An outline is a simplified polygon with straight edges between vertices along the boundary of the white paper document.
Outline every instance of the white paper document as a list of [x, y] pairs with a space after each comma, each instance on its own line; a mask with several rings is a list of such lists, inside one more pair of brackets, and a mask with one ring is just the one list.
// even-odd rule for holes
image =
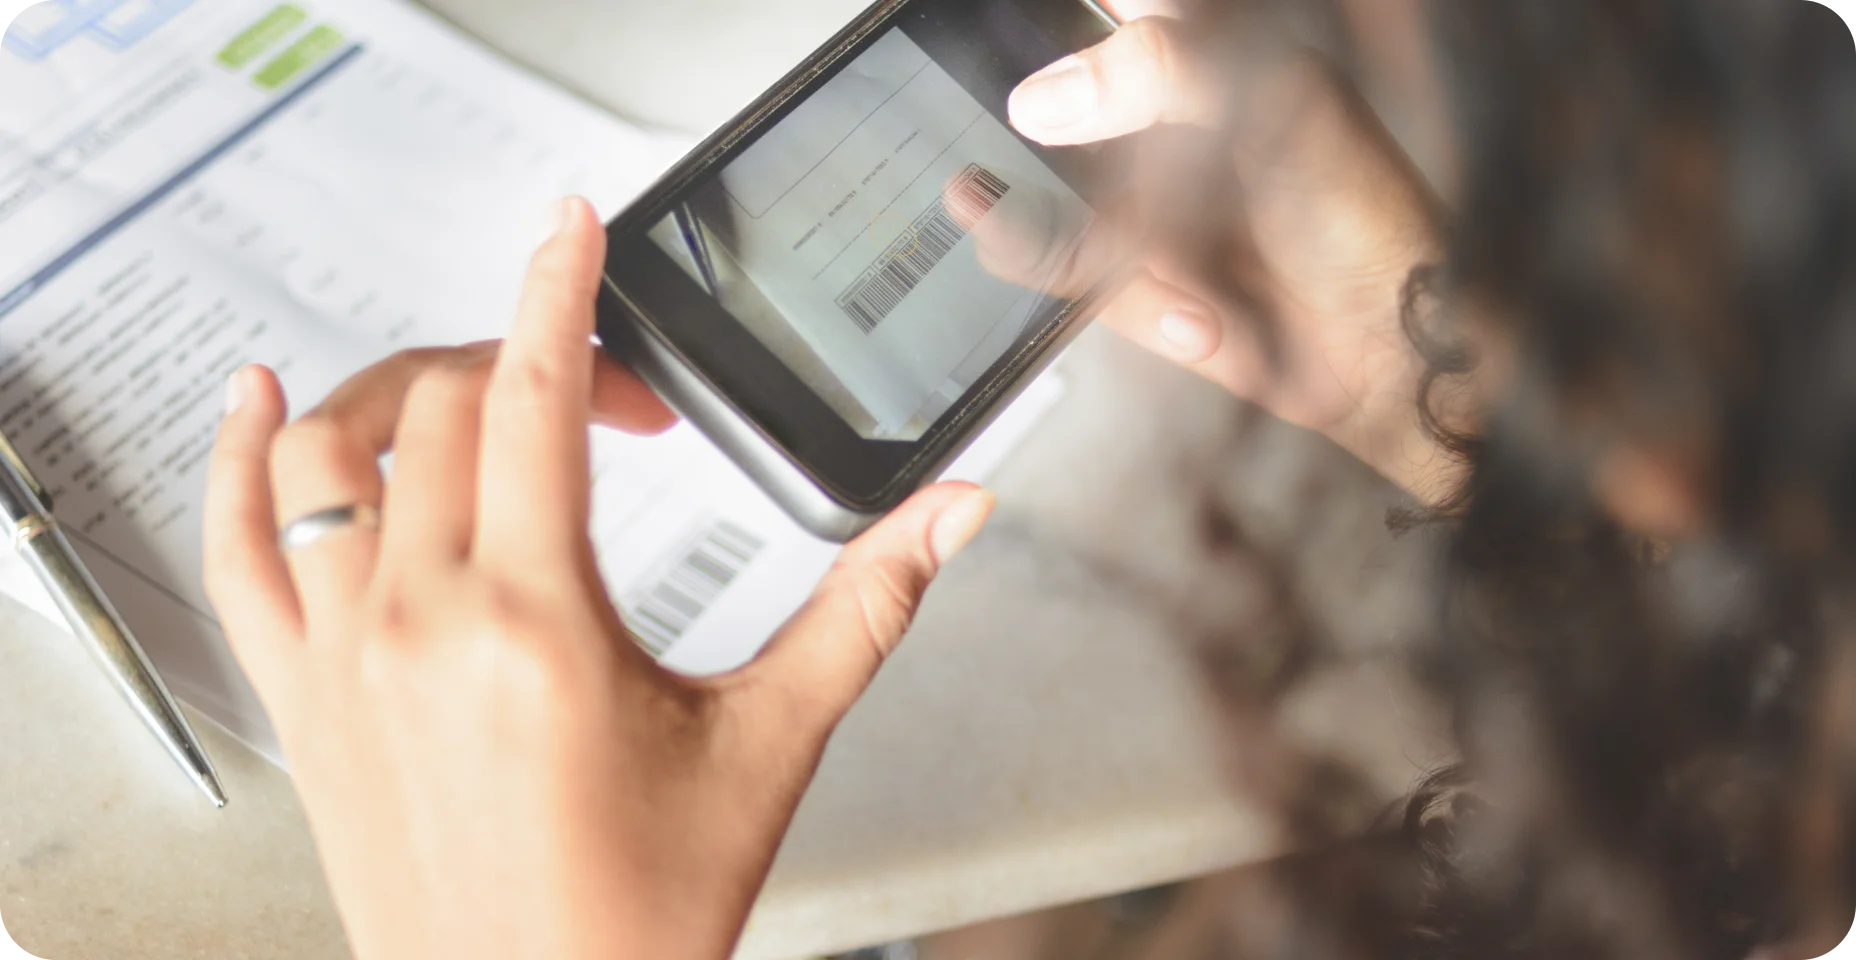
[[[244, 363], [266, 363], [278, 371], [297, 410], [311, 405], [349, 374], [401, 347], [498, 337], [513, 314], [523, 268], [559, 195], [583, 193], [608, 217], [687, 147], [628, 127], [500, 61], [419, 9], [395, 0], [60, 0], [27, 10], [0, 44], [0, 425], [51, 492], [60, 520], [175, 692], [275, 759], [277, 747], [262, 713], [220, 636], [199, 582], [204, 471], [227, 375]], [[749, 658], [810, 588], [836, 551], [800, 532], [700, 435], [684, 426], [659, 439], [596, 435], [595, 537], [610, 590], [643, 642], [682, 670], [724, 670]], [[40, 589], [10, 555], [0, 561], [0, 586], [49, 612]], [[1002, 420], [1001, 436], [1019, 431], [1055, 393], [1048, 384]]]

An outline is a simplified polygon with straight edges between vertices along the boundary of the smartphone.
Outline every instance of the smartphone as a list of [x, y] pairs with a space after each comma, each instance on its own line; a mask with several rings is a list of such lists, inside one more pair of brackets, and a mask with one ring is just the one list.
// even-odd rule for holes
[[1081, 0], [885, 0], [872, 7], [680, 162], [608, 225], [609, 254], [597, 325], [602, 343], [722, 449], [801, 525], [827, 540], [846, 541], [935, 478], [1072, 336], [1112, 284], [1111, 277], [1077, 277], [1077, 255], [1102, 223], [1097, 206], [1113, 175], [1104, 152], [1086, 149], [1048, 150], [1018, 135], [1006, 121], [1006, 96], [1030, 73], [1106, 37], [1115, 26], [1102, 8]]

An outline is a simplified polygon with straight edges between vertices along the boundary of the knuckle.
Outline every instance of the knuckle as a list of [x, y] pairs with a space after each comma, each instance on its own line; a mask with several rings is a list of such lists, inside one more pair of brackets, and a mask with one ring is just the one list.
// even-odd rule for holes
[[346, 427], [336, 415], [320, 408], [310, 411], [283, 429], [272, 443], [271, 464], [273, 471], [280, 473], [311, 464], [325, 462], [341, 455], [352, 446]]
[[1131, 22], [1122, 31], [1127, 37], [1129, 56], [1123, 66], [1134, 92], [1145, 98], [1152, 99], [1173, 95], [1178, 84], [1179, 48], [1171, 27], [1159, 18], [1144, 18]]
[[931, 578], [918, 564], [901, 557], [881, 556], [843, 568], [840, 574], [850, 581], [856, 605], [862, 616], [862, 625], [871, 641], [876, 645], [879, 656], [886, 656], [912, 622], [920, 598], [925, 591]]
[[233, 414], [222, 418], [216, 431], [213, 446], [215, 457], [220, 460], [247, 456], [254, 449], [262, 449], [260, 439], [263, 435], [254, 430], [247, 419]]
[[361, 683], [383, 694], [395, 694], [413, 686], [429, 690], [438, 676], [493, 684], [497, 696], [528, 719], [551, 727], [598, 691], [591, 682], [597, 675], [596, 662], [585, 655], [583, 645], [561, 642], [570, 630], [547, 599], [508, 582], [474, 575], [441, 575], [396, 582], [370, 598], [363, 626], [364, 637], [356, 658]]
[[527, 280], [533, 292], [547, 295], [573, 288], [578, 280], [577, 272], [573, 267], [568, 249], [557, 239], [542, 245], [532, 256], [529, 263]]
[[525, 356], [511, 359], [502, 376], [498, 377], [492, 389], [498, 403], [510, 406], [520, 415], [544, 406], [564, 387], [565, 375], [555, 364], [541, 357]]
[[[471, 583], [464, 608], [469, 613], [461, 622], [460, 630], [471, 642], [489, 644], [513, 650], [546, 645], [535, 642], [547, 639], [552, 633], [548, 605], [534, 600], [522, 588], [496, 577], [490, 577]], [[445, 602], [456, 605], [454, 598]]]
[[426, 346], [424, 347], [402, 348], [381, 361], [381, 366], [403, 367], [417, 369], [441, 363], [457, 352], [459, 348]]
[[473, 575], [439, 575], [399, 581], [370, 597], [355, 660], [358, 682], [374, 696], [421, 700], [454, 692], [458, 684], [494, 691], [495, 698], [523, 730], [537, 731], [559, 729], [587, 699], [591, 670], [570, 644], [560, 643], [559, 619], [548, 604], [505, 582]]
[[500, 683], [519, 700], [544, 716], [555, 711], [568, 712], [570, 704], [583, 701], [575, 693], [582, 679], [579, 672], [571, 668], [567, 659], [553, 645], [531, 642], [504, 643], [497, 651], [497, 669]]
[[500, 684], [530, 704], [563, 705], [578, 701], [575, 692], [585, 681], [589, 673], [573, 654], [573, 645], [560, 642], [565, 632], [543, 606], [513, 589], [492, 587], [484, 592], [474, 620], [472, 641], [494, 647]]
[[527, 357], [514, 366], [515, 384], [519, 393], [532, 397], [541, 397], [552, 393], [560, 384], [563, 378], [562, 373], [555, 365], [538, 357]]
[[403, 590], [389, 590], [378, 595], [369, 603], [367, 613], [361, 625], [362, 635], [355, 661], [361, 684], [371, 689], [392, 691], [400, 687], [409, 675], [428, 673], [422, 663], [432, 644], [442, 634], [442, 628], [433, 620], [430, 606]]
[[402, 593], [392, 592], [375, 601], [370, 619], [372, 639], [383, 645], [398, 647], [415, 646], [427, 633], [420, 607]]
[[445, 364], [431, 367], [420, 373], [409, 389], [408, 408], [430, 406], [449, 407], [466, 401], [481, 391], [481, 379], [471, 365]]
[[[219, 423], [219, 431], [213, 434], [213, 454], [212, 465], [222, 469], [244, 459], [251, 453], [252, 445], [247, 432], [240, 429], [241, 425], [229, 416]], [[213, 483], [212, 473], [205, 479], [209, 486]]]
[[506, 643], [524, 641], [533, 628], [534, 617], [531, 605], [519, 591], [497, 582], [490, 582], [477, 591], [475, 623], [482, 639]]
[[920, 599], [931, 581], [931, 576], [921, 564], [913, 560], [890, 556], [881, 558], [873, 564], [869, 579], [889, 606], [905, 618], [911, 616]]
[[408, 674], [416, 676], [421, 672], [417, 660], [423, 649], [414, 644], [388, 641], [381, 637], [371, 637], [369, 642], [362, 643], [354, 656], [354, 666], [360, 687], [370, 691], [382, 691], [392, 694], [402, 692]]

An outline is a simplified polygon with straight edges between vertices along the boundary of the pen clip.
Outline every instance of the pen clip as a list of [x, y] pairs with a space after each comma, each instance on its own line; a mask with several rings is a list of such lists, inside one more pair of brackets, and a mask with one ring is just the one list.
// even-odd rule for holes
[[48, 511], [52, 508], [49, 495], [12, 444], [4, 435], [0, 433], [0, 456], [27, 487], [43, 508]]

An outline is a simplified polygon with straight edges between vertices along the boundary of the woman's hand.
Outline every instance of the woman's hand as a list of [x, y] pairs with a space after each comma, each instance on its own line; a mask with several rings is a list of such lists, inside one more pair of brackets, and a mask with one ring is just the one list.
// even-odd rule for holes
[[[833, 728], [899, 641], [936, 570], [976, 532], [992, 506], [990, 496], [970, 486], [944, 485], [924, 491], [845, 550], [814, 596], [755, 663], [729, 676], [697, 681], [666, 673], [630, 640], [601, 584], [589, 539], [588, 423], [594, 418], [641, 432], [667, 427], [671, 415], [648, 391], [589, 347], [605, 234], [583, 201], [566, 204], [559, 233], [536, 255], [512, 334], [504, 345], [405, 354], [364, 371], [290, 426], [277, 379], [261, 367], [236, 374], [210, 472], [206, 581], [231, 643], [274, 720], [356, 954], [362, 958], [725, 958]], [[352, 504], [380, 505], [379, 525], [356, 524], [308, 545], [280, 551], [279, 527], [320, 510]], [[396, 454], [391, 479], [383, 479], [376, 458], [390, 446]]]
[[[1115, 230], [1149, 236], [1153, 243], [1143, 268], [1101, 315], [1103, 321], [1134, 341], [1299, 425], [1322, 432], [1422, 499], [1439, 500], [1454, 483], [1454, 470], [1420, 426], [1415, 405], [1423, 365], [1400, 325], [1402, 291], [1414, 268], [1436, 260], [1440, 249], [1425, 190], [1398, 148], [1317, 62], [1302, 56], [1202, 56], [1190, 26], [1154, 10], [1152, 1], [1121, 0], [1119, 13], [1134, 18], [1105, 42], [1042, 70], [1022, 83], [1008, 102], [1012, 121], [1025, 135], [1049, 145], [1080, 144], [1120, 137], [1162, 124], [1220, 132], [1213, 163], [1229, 165], [1239, 196], [1225, 197], [1195, 184], [1172, 215], [1140, 214], [1163, 222], [1114, 225]], [[1177, 156], [1145, 157], [1137, 194], [1180, 170]], [[976, 227], [983, 257], [1009, 262], [1015, 254], [998, 249], [997, 225], [992, 236]], [[1247, 295], [1242, 302], [1220, 292], [1235, 285]]]

